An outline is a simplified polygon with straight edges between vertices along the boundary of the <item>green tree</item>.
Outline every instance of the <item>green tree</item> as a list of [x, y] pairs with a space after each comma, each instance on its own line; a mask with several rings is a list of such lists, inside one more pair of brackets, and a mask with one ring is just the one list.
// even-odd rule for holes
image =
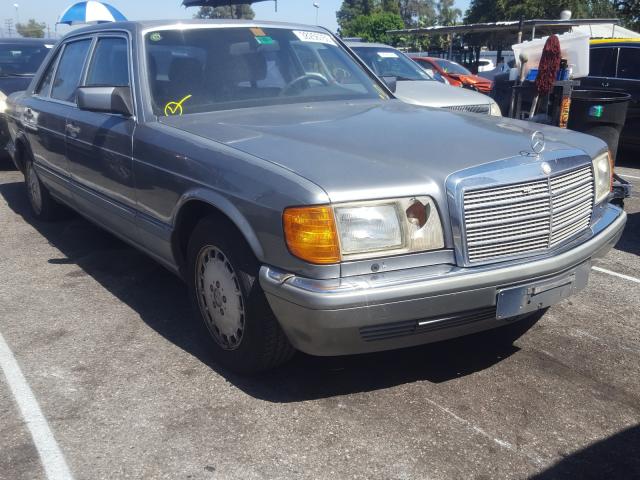
[[617, 17], [621, 19], [624, 26], [636, 31], [640, 31], [640, 1], [636, 0], [617, 0], [613, 2], [613, 8], [617, 15]]
[[341, 35], [348, 37], [359, 37], [366, 41], [370, 42], [391, 43], [394, 39], [386, 33], [389, 30], [400, 29], [404, 28], [404, 23], [401, 17], [397, 14], [379, 11], [370, 15], [361, 15], [354, 18], [345, 28]]
[[493, 22], [505, 19], [503, 0], [471, 0], [469, 8], [465, 14], [465, 23], [478, 23]]
[[193, 17], [197, 19], [254, 19], [255, 14], [251, 6], [247, 4], [243, 4], [239, 5], [218, 7], [200, 7], [199, 11]]
[[37, 22], [35, 19], [30, 19], [27, 24], [20, 23], [16, 24], [16, 30], [22, 37], [43, 38], [46, 27], [46, 24]]
[[423, 26], [434, 25], [436, 18], [436, 14], [433, 0], [400, 0], [399, 3], [400, 14], [404, 22], [407, 27]]
[[376, 5], [374, 0], [344, 0], [340, 8], [336, 13], [336, 16], [340, 31], [340, 33], [344, 35], [343, 31], [348, 27], [349, 23], [353, 21], [356, 17], [365, 15], [366, 16], [371, 15], [375, 10]]
[[381, 11], [396, 14], [400, 14], [400, 4], [399, 0], [381, 0], [380, 9]]
[[458, 21], [462, 17], [462, 13], [460, 9], [454, 7], [454, 0], [439, 0], [436, 6], [437, 14], [437, 22], [439, 25], [443, 25], [447, 26], [452, 25], [456, 25]]

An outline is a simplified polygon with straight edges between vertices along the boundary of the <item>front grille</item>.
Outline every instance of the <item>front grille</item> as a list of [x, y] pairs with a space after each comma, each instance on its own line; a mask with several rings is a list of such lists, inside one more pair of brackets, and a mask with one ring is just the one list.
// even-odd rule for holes
[[463, 105], [451, 106], [441, 107], [447, 110], [454, 111], [458, 111], [476, 113], [485, 114], [489, 114], [490, 110], [490, 105], [486, 104], [482, 104], [480, 105]]
[[412, 320], [359, 328], [361, 337], [365, 341], [376, 341], [431, 332], [447, 328], [459, 327], [467, 324], [496, 318], [496, 307], [490, 307], [482, 309], [457, 313], [446, 317], [438, 317], [421, 320]]
[[594, 187], [591, 165], [552, 177], [548, 180], [539, 180], [505, 186], [466, 191], [464, 195], [464, 219], [467, 257], [470, 263], [484, 262], [511, 256], [538, 253], [556, 246], [589, 227], [593, 207]]

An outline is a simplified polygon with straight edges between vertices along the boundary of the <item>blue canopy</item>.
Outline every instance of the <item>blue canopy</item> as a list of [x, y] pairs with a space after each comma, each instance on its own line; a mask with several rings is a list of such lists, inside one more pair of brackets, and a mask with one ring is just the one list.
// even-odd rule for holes
[[118, 21], [125, 21], [127, 20], [123, 14], [111, 5], [101, 2], [93, 0], [89, 0], [76, 3], [65, 10], [60, 17], [57, 23], [72, 25], [76, 24], [97, 23], [104, 23]]

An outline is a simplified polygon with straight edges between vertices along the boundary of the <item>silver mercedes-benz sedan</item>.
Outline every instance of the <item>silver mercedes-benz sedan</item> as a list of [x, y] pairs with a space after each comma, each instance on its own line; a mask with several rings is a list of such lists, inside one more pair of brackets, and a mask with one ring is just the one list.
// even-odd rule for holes
[[238, 372], [254, 372], [284, 363], [296, 349], [316, 355], [338, 355], [401, 348], [496, 328], [495, 335], [534, 320], [547, 308], [585, 287], [593, 259], [606, 253], [622, 234], [626, 213], [609, 204], [612, 168], [605, 142], [579, 133], [491, 116], [458, 113], [403, 103], [337, 38], [320, 27], [249, 21], [113, 22], [72, 31], [53, 49], [27, 91], [10, 95], [7, 108], [13, 160], [24, 173], [34, 217], [44, 220], [55, 219], [62, 203], [151, 256], [187, 282], [195, 315], [218, 363]]

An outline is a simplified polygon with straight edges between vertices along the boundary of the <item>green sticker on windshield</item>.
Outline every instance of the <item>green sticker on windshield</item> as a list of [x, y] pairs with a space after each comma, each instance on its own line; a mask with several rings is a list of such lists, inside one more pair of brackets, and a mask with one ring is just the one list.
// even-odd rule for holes
[[158, 32], [153, 32], [155, 33], [151, 33], [150, 38], [151, 41], [156, 42], [157, 42], [163, 39], [160, 33]]
[[274, 43], [274, 40], [269, 36], [256, 36], [256, 41], [261, 45], [270, 45]]

